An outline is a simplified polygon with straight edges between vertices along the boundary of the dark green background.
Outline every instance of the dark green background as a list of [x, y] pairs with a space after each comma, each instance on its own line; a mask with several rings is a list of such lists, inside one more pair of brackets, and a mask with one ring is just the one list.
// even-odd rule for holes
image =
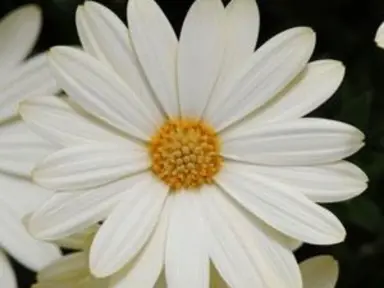
[[[384, 19], [384, 0], [258, 0], [261, 13], [261, 32], [259, 44], [284, 29], [299, 25], [311, 26], [317, 33], [318, 44], [313, 59], [332, 58], [343, 61], [347, 68], [346, 78], [335, 96], [312, 114], [351, 123], [366, 133], [366, 146], [356, 155], [351, 160], [363, 168], [370, 178], [369, 189], [361, 196], [351, 201], [328, 206], [345, 224], [349, 235], [343, 244], [330, 247], [317, 247], [305, 246], [298, 251], [297, 255], [300, 260], [317, 254], [330, 253], [340, 261], [341, 269], [341, 276], [337, 287], [345, 288], [376, 287], [384, 287], [384, 195], [383, 191], [384, 183], [384, 51], [376, 47], [373, 40], [377, 28]], [[27, 3], [38, 3], [44, 11], [44, 27], [36, 51], [42, 51], [54, 45], [78, 43], [74, 22], [75, 7], [84, 1], [77, 0], [43, 0], [39, 1], [17, 0], [0, 0], [0, 16], [21, 5]], [[177, 31], [180, 31], [181, 23], [192, 0], [169, 0], [159, 2]], [[126, 0], [105, 0], [99, 1], [115, 11], [121, 18], [125, 19]], [[35, 275], [15, 263], [21, 288], [29, 287]]]

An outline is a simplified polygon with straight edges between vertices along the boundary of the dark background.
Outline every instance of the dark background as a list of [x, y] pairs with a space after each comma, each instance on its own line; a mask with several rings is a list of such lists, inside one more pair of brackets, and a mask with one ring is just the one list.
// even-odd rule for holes
[[[297, 253], [297, 258], [301, 260], [314, 255], [328, 253], [333, 255], [340, 261], [341, 273], [337, 288], [384, 287], [384, 192], [384, 120], [384, 51], [376, 47], [373, 40], [377, 28], [384, 19], [384, 0], [258, 0], [261, 14], [261, 32], [259, 45], [278, 32], [294, 26], [303, 25], [312, 27], [317, 33], [317, 46], [313, 59], [331, 58], [343, 61], [347, 68], [346, 76], [342, 85], [333, 98], [313, 113], [314, 115], [343, 121], [352, 124], [366, 133], [366, 146], [350, 160], [359, 165], [368, 175], [370, 179], [369, 189], [360, 197], [343, 203], [328, 205], [331, 210], [340, 218], [347, 228], [348, 236], [344, 243], [330, 247], [303, 246]], [[76, 6], [84, 1], [77, 0], [0, 0], [0, 16], [25, 3], [37, 3], [42, 7], [44, 15], [44, 26], [35, 52], [44, 50], [56, 44], [74, 44], [78, 43], [74, 22], [74, 17]], [[169, 0], [167, 1], [158, 1], [168, 17], [178, 33], [183, 19], [193, 0]], [[33, 273], [14, 263], [18, 276], [20, 288], [28, 288], [34, 280]], [[126, 0], [105, 0], [99, 1], [115, 11], [125, 21]]]

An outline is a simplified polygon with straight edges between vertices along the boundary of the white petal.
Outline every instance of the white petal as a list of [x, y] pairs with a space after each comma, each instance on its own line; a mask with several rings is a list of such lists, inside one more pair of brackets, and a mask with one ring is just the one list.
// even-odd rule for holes
[[267, 177], [272, 181], [287, 185], [297, 193], [301, 193], [305, 195], [314, 202], [327, 203], [337, 202], [347, 200], [357, 196], [363, 192], [367, 187], [367, 178], [363, 171], [356, 166], [346, 161], [341, 161], [335, 163], [316, 166], [288, 166], [284, 167], [262, 166], [254, 165], [252, 169], [259, 174]]
[[209, 121], [217, 130], [221, 130], [233, 123], [243, 118], [248, 114], [263, 105], [284, 88], [304, 68], [310, 57], [314, 48], [315, 42], [315, 37], [314, 33], [311, 29], [301, 27], [287, 30], [271, 39], [255, 52], [251, 59], [245, 65], [229, 84], [224, 92], [220, 103], [206, 116]]
[[308, 64], [305, 70], [300, 74], [281, 92], [262, 107], [249, 116], [250, 117], [238, 125], [247, 125], [247, 127], [254, 127], [257, 125], [263, 125], [267, 122], [278, 121], [282, 121], [299, 118], [311, 112], [330, 98], [340, 85], [344, 77], [345, 72], [345, 68], [341, 62], [333, 60], [320, 60]]
[[178, 41], [171, 25], [157, 4], [154, 0], [129, 0], [127, 8], [127, 15], [129, 27], [134, 48], [146, 75], [158, 99], [164, 110], [170, 117], [176, 117], [179, 113], [177, 90], [176, 63]]
[[139, 63], [130, 41], [129, 32], [127, 28], [121, 20], [109, 9], [95, 2], [87, 1], [83, 7], [79, 6], [76, 16], [77, 29], [83, 46], [86, 52], [87, 52], [115, 70], [128, 84], [133, 91], [142, 99], [152, 112], [157, 122], [162, 120], [162, 116], [154, 101], [153, 94]]
[[148, 140], [156, 128], [156, 119], [146, 105], [145, 101], [135, 94], [123, 80], [110, 68], [81, 50], [69, 47], [56, 47], [51, 49], [50, 56], [50, 60], [52, 71], [60, 85], [68, 95], [88, 112], [129, 134], [144, 140]]
[[38, 282], [52, 281], [69, 278], [76, 278], [76, 276], [80, 276], [88, 271], [88, 254], [84, 252], [77, 252], [65, 256], [46, 267], [38, 273], [37, 278]]
[[0, 252], [0, 287], [14, 288], [18, 288], [17, 287], [16, 277], [10, 262], [5, 254], [1, 249]]
[[244, 64], [246, 60], [250, 59], [253, 53], [255, 48], [259, 30], [259, 11], [255, 0], [232, 0], [226, 7], [225, 11], [226, 13], [225, 26], [226, 30], [225, 37], [225, 49], [219, 77], [214, 88], [212, 95], [205, 112], [209, 114], [212, 109], [214, 110], [223, 97], [226, 86]]
[[378, 29], [376, 33], [375, 40], [376, 43], [379, 47], [384, 48], [384, 22], [383, 22]]
[[172, 207], [172, 203], [173, 197], [168, 197], [161, 214], [159, 222], [153, 234], [146, 245], [134, 260], [123, 269], [111, 278], [111, 287], [116, 288], [135, 287], [148, 288], [159, 287], [155, 285], [158, 281], [161, 272], [164, 265], [164, 253], [167, 233], [169, 218], [170, 207]]
[[[210, 224], [212, 241], [210, 247], [212, 260], [224, 279], [229, 283], [231, 287], [268, 287], [272, 288], [277, 287], [302, 287], [300, 274], [298, 265], [291, 250], [281, 244], [274, 239], [273, 235], [269, 235], [268, 230], [264, 229], [262, 222], [250, 221], [246, 216], [247, 212], [237, 205], [227, 196], [214, 186], [211, 186], [204, 189], [202, 194], [204, 201], [204, 210], [207, 220]], [[218, 250], [222, 246], [223, 251]], [[237, 254], [237, 258], [232, 256]], [[244, 259], [240, 260], [242, 256]]]
[[35, 5], [25, 5], [13, 11], [3, 18], [0, 23], [0, 65], [2, 70], [6, 71], [9, 66], [14, 66], [22, 61], [27, 56], [34, 46], [39, 34], [41, 25], [41, 12], [39, 7]]
[[36, 238], [47, 240], [54, 240], [66, 237], [74, 233], [77, 233], [91, 226], [99, 221], [104, 220], [121, 198], [124, 191], [129, 189], [138, 182], [142, 181], [147, 174], [141, 174], [127, 178], [90, 190], [72, 193], [61, 193], [55, 195], [33, 214], [28, 223], [28, 229]]
[[45, 141], [29, 130], [25, 124], [17, 118], [15, 120], [9, 121], [0, 125], [0, 170], [9, 173], [24, 177], [29, 177], [32, 170], [36, 164], [36, 162], [41, 160], [46, 156], [54, 151], [56, 149], [51, 144]]
[[328, 163], [338, 161], [353, 154], [363, 146], [364, 135], [356, 128], [350, 125], [340, 122], [325, 119], [313, 118], [300, 118], [300, 119], [274, 123], [251, 129], [240, 126], [228, 131], [222, 135], [223, 140], [222, 155], [227, 158], [237, 160], [258, 164], [277, 165], [308, 165]]
[[309, 200], [303, 195], [294, 191], [288, 186], [277, 182], [271, 181], [254, 171], [252, 165], [240, 164], [231, 163], [227, 162], [218, 176], [216, 180], [223, 189], [248, 210], [274, 228], [291, 237], [304, 242], [314, 244], [325, 245], [338, 243], [343, 241], [346, 233], [344, 227], [340, 222], [332, 213]]
[[59, 89], [51, 73], [48, 63], [47, 54], [41, 54], [34, 57], [7, 72], [7, 74], [2, 76], [0, 82], [0, 119], [5, 119], [17, 114], [17, 105], [20, 101], [29, 97], [41, 94], [46, 94], [48, 95], [56, 93]]
[[181, 33], [178, 54], [178, 80], [180, 100], [181, 114], [191, 117], [200, 117], [207, 104], [218, 76], [224, 52], [225, 28], [225, 10], [221, 0], [197, 0], [192, 5], [184, 21]]
[[336, 287], [336, 283], [338, 278], [339, 270], [337, 261], [330, 256], [318, 256], [309, 259], [301, 263], [300, 266], [301, 271], [304, 285], [305, 288], [332, 288]]
[[102, 225], [95, 237], [91, 247], [90, 256], [90, 267], [92, 274], [98, 277], [105, 277], [114, 273], [120, 269], [137, 255], [148, 240], [155, 229], [160, 218], [160, 214], [163, 208], [165, 200], [168, 194], [170, 188], [150, 175], [145, 180], [129, 189], [125, 194], [120, 203], [113, 211]]
[[44, 189], [34, 183], [29, 179], [24, 177], [20, 177], [10, 174], [0, 173], [0, 200], [4, 201], [7, 205], [13, 208], [13, 209], [20, 219], [33, 211], [52, 195], [52, 192]]
[[12, 209], [0, 200], [0, 246], [2, 247], [20, 262], [28, 268], [37, 271], [60, 257], [59, 249], [54, 245], [42, 242], [35, 239], [28, 233], [22, 222], [22, 221]]
[[120, 145], [108, 143], [96, 143], [92, 144], [71, 147], [63, 149], [46, 157], [40, 164], [38, 164], [32, 174], [33, 179], [42, 186], [57, 190], [67, 190], [91, 188], [111, 182], [125, 176], [128, 176], [147, 169], [150, 165], [147, 152], [138, 146], [130, 147], [130, 145]]
[[108, 125], [104, 125], [101, 121], [87, 113], [77, 105], [71, 102], [67, 99], [49, 96], [33, 97], [21, 103], [19, 107], [19, 111], [23, 119], [33, 131], [52, 142], [61, 146], [72, 146], [78, 144], [88, 144], [98, 142], [120, 143], [123, 141], [129, 141], [128, 137], [122, 137]]
[[201, 199], [198, 191], [180, 191], [171, 196], [174, 197], [171, 210], [166, 247], [165, 271], [167, 284], [169, 288], [176, 288], [180, 287], [191, 288], [199, 287], [204, 288], [209, 288], [209, 259], [208, 255], [204, 224], [201, 212], [199, 208]]

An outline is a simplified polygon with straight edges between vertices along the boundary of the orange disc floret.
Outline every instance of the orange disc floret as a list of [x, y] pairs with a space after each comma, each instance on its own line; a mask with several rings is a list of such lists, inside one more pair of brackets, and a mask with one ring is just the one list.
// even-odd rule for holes
[[193, 188], [197, 188], [205, 184], [212, 184], [214, 176], [218, 173], [222, 165], [223, 160], [220, 154], [220, 141], [214, 129], [210, 126], [200, 120], [182, 119], [170, 119], [160, 128], [151, 140], [149, 144], [149, 151], [152, 162], [152, 172], [174, 190]]

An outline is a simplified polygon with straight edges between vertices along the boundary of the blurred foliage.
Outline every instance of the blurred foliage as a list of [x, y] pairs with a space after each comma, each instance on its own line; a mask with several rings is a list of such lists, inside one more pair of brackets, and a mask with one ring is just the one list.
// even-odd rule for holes
[[[362, 168], [370, 178], [369, 188], [361, 197], [342, 203], [327, 206], [342, 220], [348, 230], [348, 236], [344, 243], [330, 247], [317, 247], [306, 245], [296, 253], [300, 260], [320, 253], [331, 253], [341, 262], [341, 276], [338, 288], [384, 287], [384, 194], [382, 190], [384, 186], [384, 51], [376, 47], [373, 41], [376, 30], [384, 18], [384, 0], [378, 0], [258, 0], [261, 13], [261, 31], [259, 44], [281, 31], [294, 26], [303, 25], [312, 27], [317, 33], [317, 46], [313, 59], [331, 58], [341, 60], [347, 68], [346, 78], [334, 97], [313, 113], [313, 115], [343, 121], [355, 125], [366, 133], [366, 146], [356, 155], [351, 160]], [[44, 11], [44, 27], [36, 51], [42, 51], [54, 45], [65, 44], [79, 44], [74, 23], [76, 7], [84, 1], [78, 0], [0, 0], [0, 16], [24, 3], [38, 3]], [[179, 32], [183, 19], [192, 0], [164, 0], [159, 3], [168, 16], [175, 29]], [[98, 0], [114, 11], [125, 21], [126, 0]], [[27, 287], [33, 280], [33, 274], [15, 264], [19, 272], [21, 287]]]

